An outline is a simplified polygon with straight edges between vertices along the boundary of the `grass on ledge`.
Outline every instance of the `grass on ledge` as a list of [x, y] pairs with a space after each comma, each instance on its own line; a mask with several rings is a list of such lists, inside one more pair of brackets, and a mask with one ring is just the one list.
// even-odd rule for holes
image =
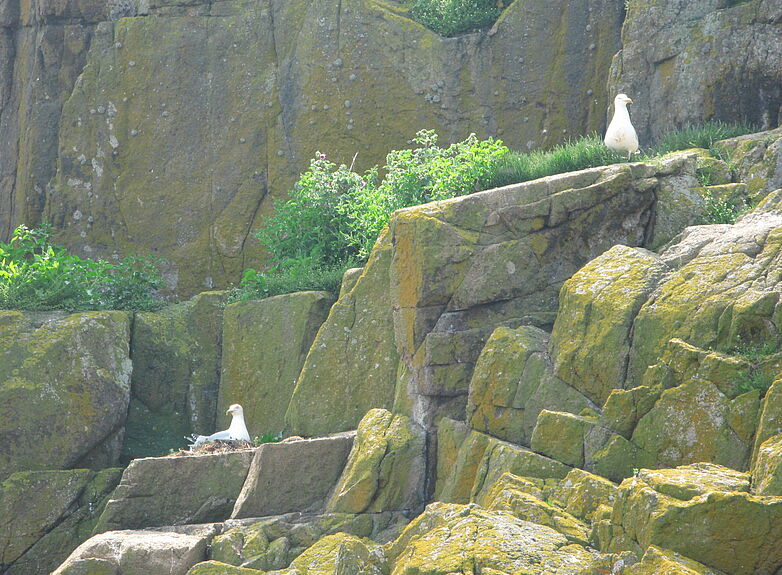
[[258, 271], [251, 269], [245, 270], [239, 287], [232, 290], [229, 296], [229, 302], [244, 301], [303, 291], [325, 291], [337, 296], [339, 293], [343, 275], [347, 269], [360, 265], [353, 262], [348, 262], [340, 265], [327, 267], [306, 267], [302, 266], [281, 270]]

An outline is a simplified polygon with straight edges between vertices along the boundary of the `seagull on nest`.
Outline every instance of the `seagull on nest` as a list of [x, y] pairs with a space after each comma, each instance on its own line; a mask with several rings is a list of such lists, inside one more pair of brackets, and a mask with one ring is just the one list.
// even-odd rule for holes
[[250, 441], [250, 437], [245, 424], [242, 405], [234, 404], [227, 409], [226, 414], [232, 414], [232, 420], [228, 430], [220, 431], [208, 436], [194, 434], [185, 438], [194, 442], [190, 446], [191, 450], [205, 442], [210, 441], [223, 440], [240, 441]]
[[639, 145], [637, 134], [631, 122], [627, 108], [627, 104], [633, 103], [631, 99], [625, 94], [619, 94], [615, 97], [614, 104], [614, 114], [605, 134], [604, 142], [607, 147], [619, 153], [628, 154], [628, 161], [632, 154], [638, 151]]

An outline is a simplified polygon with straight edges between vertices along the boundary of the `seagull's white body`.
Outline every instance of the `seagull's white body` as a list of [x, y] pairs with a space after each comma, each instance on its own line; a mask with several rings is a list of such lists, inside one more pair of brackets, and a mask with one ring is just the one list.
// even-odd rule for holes
[[624, 94], [618, 94], [614, 101], [614, 113], [605, 135], [604, 142], [607, 147], [615, 151], [623, 154], [627, 154], [629, 159], [632, 154], [638, 151], [639, 145], [637, 134], [631, 122], [627, 108], [627, 104], [633, 102], [630, 98]]
[[226, 440], [237, 441], [250, 441], [250, 437], [245, 424], [243, 413], [243, 408], [238, 404], [233, 404], [228, 409], [226, 414], [232, 414], [232, 422], [227, 430], [220, 431], [208, 436], [194, 434], [186, 439], [194, 441], [190, 446], [191, 449], [198, 446], [207, 441]]

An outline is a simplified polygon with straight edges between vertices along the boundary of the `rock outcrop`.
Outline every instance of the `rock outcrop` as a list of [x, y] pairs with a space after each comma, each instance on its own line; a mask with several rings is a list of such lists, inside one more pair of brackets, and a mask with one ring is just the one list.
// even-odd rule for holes
[[24, 312], [0, 311], [0, 480], [17, 471], [88, 467], [103, 468], [117, 464], [122, 446], [125, 420], [130, 394], [131, 362], [129, 356], [130, 315], [124, 312], [95, 312], [68, 314], [57, 312]]
[[782, 121], [782, 47], [779, 41], [782, 30], [782, 7], [774, 0], [704, 0], [696, 4], [670, 0], [654, 0], [647, 2], [630, 2], [622, 34], [622, 48], [612, 64], [609, 82], [609, 93], [627, 92], [635, 100], [632, 117], [643, 147], [673, 128], [713, 119], [729, 122], [743, 121], [767, 129], [779, 126]]

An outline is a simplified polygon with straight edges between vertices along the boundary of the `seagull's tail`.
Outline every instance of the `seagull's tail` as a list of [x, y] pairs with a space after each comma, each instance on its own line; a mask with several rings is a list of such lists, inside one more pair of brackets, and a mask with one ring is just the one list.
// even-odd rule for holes
[[184, 438], [190, 442], [189, 447], [191, 451], [203, 443], [207, 440], [207, 436], [200, 435], [196, 434], [192, 434]]

